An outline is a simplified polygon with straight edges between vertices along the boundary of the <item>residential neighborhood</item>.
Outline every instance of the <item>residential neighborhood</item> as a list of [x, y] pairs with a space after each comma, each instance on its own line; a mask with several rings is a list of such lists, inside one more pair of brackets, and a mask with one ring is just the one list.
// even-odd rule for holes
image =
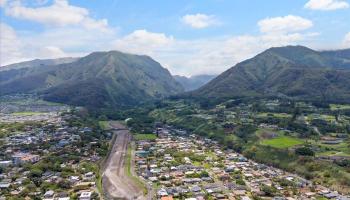
[[289, 200], [298, 199], [328, 199], [345, 200], [350, 198], [320, 185], [315, 185], [311, 182], [301, 177], [267, 165], [260, 164], [230, 150], [225, 150], [215, 141], [194, 135], [189, 135], [184, 131], [179, 130], [168, 126], [157, 129], [158, 138], [153, 140], [141, 140], [137, 141], [136, 157], [135, 161], [137, 168], [137, 173], [142, 180], [153, 187], [156, 192], [154, 198], [163, 200], [170, 199], [185, 199], [189, 200], [212, 199], [241, 199], [245, 200], [254, 199], [270, 199], [279, 200], [285, 199]]
[[99, 182], [99, 161], [107, 154], [109, 137], [95, 128], [87, 126], [88, 123], [75, 114], [70, 112], [48, 113], [28, 114], [6, 114], [6, 120], [2, 121], [1, 130], [0, 147], [1, 151], [0, 156], [0, 199], [29, 199], [62, 200], [77, 199], [81, 200], [100, 199]]

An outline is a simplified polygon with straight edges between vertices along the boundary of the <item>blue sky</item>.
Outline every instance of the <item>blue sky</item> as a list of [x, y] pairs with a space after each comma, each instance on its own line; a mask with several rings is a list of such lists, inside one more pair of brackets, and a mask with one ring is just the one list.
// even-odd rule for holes
[[199, 74], [218, 74], [237, 63], [273, 46], [296, 45], [304, 45], [316, 49], [337, 49], [350, 47], [350, 8], [348, 0], [207, 0], [179, 0], [173, 1], [153, 0], [11, 0], [0, 0], [1, 19], [0, 40], [0, 65], [37, 58], [53, 58], [71, 56], [83, 56], [94, 51], [118, 50], [131, 53], [150, 55], [164, 66], [169, 69], [172, 74], [179, 74], [188, 76]]

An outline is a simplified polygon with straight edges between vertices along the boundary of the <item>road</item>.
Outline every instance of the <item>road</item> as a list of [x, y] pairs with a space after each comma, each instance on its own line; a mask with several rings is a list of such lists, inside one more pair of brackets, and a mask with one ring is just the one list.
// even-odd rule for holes
[[121, 124], [116, 122], [111, 122], [110, 125], [114, 130], [114, 134], [117, 135], [112, 148], [109, 156], [105, 165], [106, 166], [103, 175], [102, 182], [106, 198], [109, 199], [128, 199], [145, 200], [147, 199], [143, 194], [142, 188], [141, 188], [126, 174], [125, 161], [127, 153], [128, 147], [131, 141], [131, 135], [127, 129]]

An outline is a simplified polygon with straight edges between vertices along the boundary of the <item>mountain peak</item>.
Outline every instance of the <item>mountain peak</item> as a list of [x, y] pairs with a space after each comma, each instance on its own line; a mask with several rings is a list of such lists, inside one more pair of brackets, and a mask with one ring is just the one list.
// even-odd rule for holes
[[6, 74], [8, 78], [4, 81], [0, 80], [0, 85], [2, 89], [2, 95], [19, 93], [39, 93], [43, 95], [44, 99], [51, 101], [65, 103], [74, 105], [95, 107], [114, 106], [123, 106], [134, 105], [146, 100], [161, 98], [174, 94], [183, 90], [180, 84], [176, 82], [167, 69], [163, 68], [160, 64], [149, 57], [130, 54], [117, 51], [110, 51], [106, 52], [94, 52], [74, 62], [59, 66], [53, 66], [44, 70], [39, 70], [33, 73], [29, 70], [24, 73], [14, 72], [14, 75], [11, 79], [12, 74]]
[[349, 102], [350, 96], [350, 89], [348, 85], [350, 84], [350, 60], [345, 59], [346, 51], [340, 53], [336, 52], [326, 53], [319, 52], [303, 46], [287, 46], [285, 47], [277, 47], [271, 48], [248, 60], [244, 61], [229, 69], [207, 84], [192, 93], [193, 96], [201, 97], [220, 98], [229, 98], [249, 96], [287, 96], [295, 98], [344, 102]]

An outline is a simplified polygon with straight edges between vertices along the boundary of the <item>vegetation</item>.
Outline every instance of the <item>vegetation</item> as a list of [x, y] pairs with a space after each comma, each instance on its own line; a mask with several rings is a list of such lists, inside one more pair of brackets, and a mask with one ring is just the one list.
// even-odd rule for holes
[[101, 129], [106, 130], [108, 127], [108, 121], [100, 121], [98, 122]]
[[133, 136], [135, 140], [154, 140], [158, 137], [154, 134], [136, 134]]
[[296, 138], [285, 136], [280, 136], [282, 137], [272, 138], [274, 139], [269, 139], [261, 141], [261, 144], [264, 145], [270, 146], [276, 148], [287, 148], [302, 144], [303, 144], [303, 140]]
[[109, 52], [99, 52], [93, 53], [74, 62], [63, 65], [59, 65], [41, 66], [0, 71], [0, 77], [7, 77], [0, 80], [1, 95], [5, 95], [23, 93], [33, 93], [39, 91], [45, 100], [79, 106], [85, 106], [91, 108], [102, 108], [111, 107], [115, 108], [126, 107], [139, 104], [140, 100], [147, 101], [171, 95], [182, 91], [182, 86], [174, 80], [170, 73], [157, 62], [149, 57], [122, 53], [114, 50]]
[[127, 176], [129, 176], [140, 188], [144, 188], [143, 189], [144, 194], [147, 194], [147, 189], [144, 183], [137, 177], [132, 174], [132, 165], [131, 167], [132, 161], [132, 154], [133, 148], [131, 144], [130, 146], [129, 144], [128, 149], [126, 156], [126, 164], [125, 162], [126, 167], [125, 168]]
[[23, 115], [21, 116], [26, 115], [28, 116], [33, 115], [40, 114], [40, 112], [16, 112], [11, 114], [16, 115]]
[[[253, 58], [240, 63], [220, 75], [215, 79], [201, 88], [189, 94], [189, 97], [209, 99], [228, 98], [255, 97], [264, 97], [277, 96], [281, 94], [303, 100], [308, 100], [326, 102], [350, 102], [350, 79], [349, 62], [341, 62], [342, 58], [334, 57], [300, 46], [289, 46], [287, 47], [273, 48], [269, 49]], [[339, 70], [339, 68], [345, 68], [348, 70]]]
[[[141, 116], [146, 116], [152, 119], [153, 123], [162, 123], [171, 125], [178, 129], [182, 129], [217, 141], [225, 147], [243, 153], [246, 157], [301, 175], [312, 180], [334, 188], [341, 187], [343, 191], [348, 191], [350, 177], [346, 168], [348, 162], [328, 162], [316, 159], [319, 156], [326, 155], [345, 156], [349, 155], [347, 138], [350, 132], [347, 127], [350, 119], [345, 112], [335, 115], [334, 111], [328, 106], [300, 101], [295, 102], [279, 99], [274, 107], [268, 106], [272, 100], [264, 99], [223, 100], [208, 107], [202, 107], [200, 102], [195, 99], [167, 100], [147, 110], [150, 112], [142, 112]], [[335, 137], [339, 134], [343, 136], [345, 132], [344, 141], [339, 144], [322, 144], [322, 136]], [[198, 161], [188, 155], [165, 152], [171, 154], [177, 162], [182, 162], [179, 158], [188, 157], [192, 160], [194, 165], [198, 165]], [[271, 127], [266, 129], [258, 126], [263, 124]], [[337, 169], [340, 173], [333, 173]]]

